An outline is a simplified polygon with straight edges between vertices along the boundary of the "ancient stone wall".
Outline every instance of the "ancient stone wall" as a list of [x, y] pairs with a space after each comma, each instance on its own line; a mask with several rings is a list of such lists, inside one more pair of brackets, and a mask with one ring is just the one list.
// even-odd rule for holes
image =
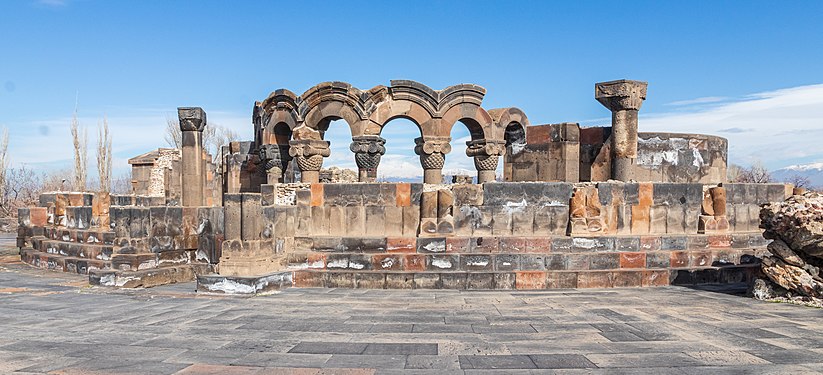
[[[632, 173], [634, 181], [649, 182], [683, 182], [716, 183], [726, 181], [727, 157], [728, 142], [725, 138], [698, 134], [658, 133], [642, 132], [638, 134], [637, 156], [632, 167]], [[608, 127], [580, 128], [581, 139], [580, 150], [580, 181], [605, 181], [609, 179], [611, 167], [609, 146], [608, 141], [612, 131]]]
[[262, 275], [277, 271], [291, 272], [295, 286], [394, 288], [475, 288], [480, 289], [637, 286], [748, 280], [756, 270], [753, 257], [763, 252], [766, 242], [749, 215], [748, 206], [784, 198], [785, 187], [778, 184], [727, 184], [731, 197], [725, 213], [731, 225], [724, 230], [704, 231], [699, 224], [710, 196], [703, 192], [715, 185], [662, 183], [554, 183], [526, 182], [446, 185], [403, 184], [310, 184], [293, 190], [294, 200], [281, 200], [283, 185], [264, 185], [263, 194], [242, 194], [227, 196], [225, 241], [220, 266], [221, 275]]

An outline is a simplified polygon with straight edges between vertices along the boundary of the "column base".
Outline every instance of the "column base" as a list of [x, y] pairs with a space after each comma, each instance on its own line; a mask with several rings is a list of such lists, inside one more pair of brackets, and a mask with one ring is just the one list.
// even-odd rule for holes
[[442, 184], [443, 180], [442, 169], [424, 169], [424, 178], [423, 182], [429, 184]]
[[634, 159], [630, 158], [620, 157], [615, 157], [611, 160], [612, 166], [612, 179], [620, 181], [627, 182], [633, 179], [633, 169]]
[[482, 171], [478, 171], [477, 178], [477, 183], [480, 184], [487, 182], [494, 182], [496, 179], [496, 171], [492, 170], [480, 170]]
[[301, 182], [304, 183], [319, 183], [319, 171], [301, 171]]

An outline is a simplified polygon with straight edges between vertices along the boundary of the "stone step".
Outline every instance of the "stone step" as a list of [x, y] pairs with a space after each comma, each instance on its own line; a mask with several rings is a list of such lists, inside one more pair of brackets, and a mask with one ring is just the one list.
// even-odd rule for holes
[[134, 271], [145, 270], [154, 268], [171, 267], [189, 264], [202, 263], [196, 260], [196, 250], [172, 250], [156, 253], [124, 254], [116, 254], [112, 255], [111, 260], [113, 269], [125, 271]]
[[80, 243], [59, 241], [60, 240], [52, 240], [44, 238], [33, 238], [32, 243], [32, 247], [36, 250], [46, 253], [51, 254], [70, 257], [108, 261], [115, 252], [114, 246], [110, 245]]
[[79, 229], [70, 229], [63, 227], [44, 227], [44, 236], [49, 239], [67, 242], [72, 242], [85, 244], [114, 245], [115, 237], [115, 233], [105, 228]]
[[207, 264], [189, 264], [183, 265], [135, 271], [109, 270], [96, 270], [89, 273], [89, 283], [93, 285], [123, 288], [137, 288], [141, 287], [145, 288], [169, 284], [194, 281], [197, 274], [208, 274], [213, 272], [212, 267]]
[[99, 269], [111, 269], [111, 262], [102, 260], [82, 258], [45, 253], [29, 248], [21, 249], [21, 260], [35, 267], [40, 268], [72, 273], [87, 274], [92, 270]]

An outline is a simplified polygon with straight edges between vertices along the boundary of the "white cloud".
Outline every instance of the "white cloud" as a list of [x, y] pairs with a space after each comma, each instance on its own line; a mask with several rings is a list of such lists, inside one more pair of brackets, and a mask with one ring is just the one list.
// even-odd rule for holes
[[823, 160], [823, 147], [820, 147], [820, 141], [823, 137], [823, 84], [816, 84], [753, 94], [737, 101], [727, 102], [708, 108], [698, 106], [705, 103], [698, 100], [694, 103], [697, 107], [679, 111], [675, 113], [645, 114], [641, 111], [640, 130], [648, 132], [674, 132], [719, 135], [729, 139], [729, 163], [748, 164], [760, 159], [770, 170], [793, 164], [799, 164], [813, 160]]
[[729, 98], [725, 97], [710, 96], [708, 97], [704, 97], [686, 100], [676, 101], [668, 103], [665, 105], [674, 106], [685, 106], [699, 104], [707, 104], [716, 103], [729, 100]]

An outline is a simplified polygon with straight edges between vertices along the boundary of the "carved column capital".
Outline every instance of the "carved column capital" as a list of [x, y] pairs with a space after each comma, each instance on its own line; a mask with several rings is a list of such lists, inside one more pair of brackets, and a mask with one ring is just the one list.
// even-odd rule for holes
[[467, 156], [471, 157], [482, 156], [501, 156], [505, 154], [505, 141], [488, 140], [484, 139], [480, 139], [478, 140], [473, 140], [466, 142], [467, 147], [466, 152]]
[[647, 86], [646, 82], [627, 80], [618, 80], [614, 81], [597, 83], [595, 86], [595, 97], [600, 103], [613, 112], [625, 110], [639, 110], [643, 102], [646, 98]]
[[385, 153], [385, 144], [386, 140], [379, 136], [375, 135], [365, 135], [361, 136], [356, 136], [352, 137], [352, 142], [349, 149], [355, 154], [355, 160], [360, 172], [360, 181], [365, 182], [376, 178], [376, 171], [379, 165], [381, 158]]
[[296, 159], [297, 164], [301, 171], [317, 171], [321, 170], [323, 158], [330, 156], [330, 142], [321, 140], [293, 140], [289, 142], [289, 155]]
[[415, 153], [422, 156], [424, 155], [439, 154], [443, 155], [447, 154], [451, 151], [451, 147], [450, 143], [451, 139], [450, 137], [437, 137], [431, 136], [429, 137], [421, 137], [415, 138]]
[[179, 123], [181, 131], [195, 131], [202, 132], [207, 124], [206, 112], [200, 107], [178, 107], [178, 113]]
[[262, 164], [263, 173], [267, 175], [273, 175], [280, 179], [283, 173], [287, 169], [287, 165], [291, 158], [289, 152], [290, 147], [287, 145], [265, 144], [260, 146], [259, 145], [257, 152]]

